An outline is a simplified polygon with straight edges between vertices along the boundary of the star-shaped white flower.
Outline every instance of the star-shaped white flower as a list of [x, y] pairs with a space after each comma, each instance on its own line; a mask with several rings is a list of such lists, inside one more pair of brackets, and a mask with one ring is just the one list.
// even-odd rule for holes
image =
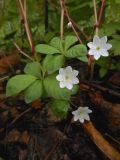
[[56, 76], [56, 78], [59, 82], [60, 80], [60, 88], [65, 88], [65, 87], [70, 90], [72, 89], [74, 84], [78, 84], [79, 83], [79, 79], [75, 76], [77, 76], [79, 72], [77, 70], [73, 70], [71, 66], [67, 66], [66, 68], [60, 68], [59, 71], [59, 75]]
[[72, 112], [72, 113], [74, 116], [74, 121], [77, 121], [78, 120], [82, 123], [84, 123], [85, 120], [89, 121], [90, 120], [89, 113], [92, 113], [92, 109], [91, 111], [88, 107], [79, 107], [78, 109]]
[[111, 44], [107, 43], [107, 36], [105, 36], [101, 38], [97, 37], [99, 36], [94, 36], [93, 41], [94, 42], [90, 42], [87, 44], [89, 48], [90, 48], [88, 53], [89, 55], [93, 55], [96, 60], [97, 60], [101, 57], [99, 56], [105, 56], [105, 57], [109, 55], [108, 50], [113, 46]]

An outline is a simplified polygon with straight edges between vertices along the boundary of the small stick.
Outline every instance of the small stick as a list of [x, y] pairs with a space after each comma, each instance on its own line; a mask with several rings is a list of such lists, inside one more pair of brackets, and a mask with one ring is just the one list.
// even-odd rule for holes
[[21, 50], [19, 46], [15, 43], [14, 44], [15, 46], [20, 53], [32, 61], [34, 61], [34, 59], [32, 58], [27, 54]]
[[28, 112], [32, 110], [32, 108], [29, 108], [23, 112], [14, 119], [13, 120], [9, 125], [10, 127], [12, 125], [24, 115]]
[[83, 127], [86, 131], [92, 140], [101, 151], [111, 160], [120, 160], [120, 153], [114, 148], [113, 147], [109, 142], [105, 140], [103, 136], [99, 133], [92, 123], [93, 122], [85, 122], [83, 125]]

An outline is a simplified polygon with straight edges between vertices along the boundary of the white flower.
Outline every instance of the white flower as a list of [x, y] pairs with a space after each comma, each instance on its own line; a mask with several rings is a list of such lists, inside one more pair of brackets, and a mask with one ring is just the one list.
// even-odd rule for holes
[[68, 28], [71, 28], [72, 26], [72, 22], [69, 22], [67, 25]]
[[88, 53], [89, 55], [93, 55], [96, 60], [97, 60], [101, 57], [99, 56], [105, 56], [105, 57], [109, 55], [108, 50], [113, 46], [111, 44], [107, 43], [107, 36], [105, 36], [101, 38], [97, 37], [99, 36], [94, 36], [93, 41], [94, 42], [90, 42], [87, 44], [90, 49]]
[[78, 120], [82, 123], [84, 123], [84, 119], [85, 120], [89, 121], [90, 120], [89, 113], [92, 113], [92, 109], [91, 111], [88, 107], [79, 107], [78, 109], [72, 112], [72, 113], [74, 116], [74, 121], [77, 121]]
[[56, 76], [56, 78], [59, 82], [60, 80], [60, 88], [65, 88], [65, 87], [70, 90], [72, 89], [74, 84], [78, 84], [79, 83], [79, 79], [75, 76], [77, 76], [79, 72], [77, 70], [73, 70], [71, 66], [67, 66], [66, 68], [60, 68], [59, 71], [59, 75]]

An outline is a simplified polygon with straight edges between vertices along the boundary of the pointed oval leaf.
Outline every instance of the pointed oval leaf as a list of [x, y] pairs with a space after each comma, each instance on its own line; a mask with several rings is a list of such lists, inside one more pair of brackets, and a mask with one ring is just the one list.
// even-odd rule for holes
[[87, 56], [83, 56], [76, 58], [83, 62], [88, 62], [88, 60]]
[[61, 38], [59, 37], [55, 37], [50, 41], [50, 45], [61, 51], [62, 49], [62, 45]]
[[57, 117], [64, 118], [66, 117], [68, 110], [70, 106], [69, 101], [61, 100], [52, 100], [50, 104], [51, 107], [53, 112]]
[[29, 63], [25, 66], [24, 71], [26, 74], [29, 74], [40, 77], [41, 75], [41, 64], [38, 62], [33, 62]]
[[62, 55], [47, 55], [44, 60], [43, 62], [43, 66], [46, 71], [47, 69], [48, 74], [50, 74], [56, 71], [64, 65], [65, 61], [65, 57]]
[[77, 37], [72, 35], [70, 36], [66, 36], [65, 39], [65, 50], [67, 50], [78, 41]]
[[12, 96], [17, 94], [24, 90], [37, 79], [35, 76], [29, 75], [17, 75], [13, 77], [8, 81], [6, 88], [6, 96]]
[[38, 44], [36, 47], [36, 52], [43, 54], [51, 54], [60, 53], [60, 51], [54, 47], [51, 46], [46, 44]]
[[87, 54], [87, 50], [86, 46], [81, 44], [82, 45], [78, 44], [80, 45], [76, 45], [71, 48], [67, 51], [65, 52], [65, 56], [71, 58], [77, 58], [83, 56], [85, 56]]
[[59, 83], [56, 79], [56, 74], [52, 74], [54, 75], [50, 75], [45, 79], [44, 79], [43, 83], [44, 81], [44, 86], [46, 93], [48, 97], [52, 97], [58, 99], [66, 100], [70, 99], [70, 96], [76, 94], [78, 90], [78, 85], [74, 85], [73, 89], [71, 90], [66, 89], [68, 88], [60, 88]]
[[30, 103], [35, 100], [39, 99], [42, 95], [43, 91], [43, 84], [41, 80], [37, 80], [29, 86], [25, 91], [25, 99], [26, 103]]

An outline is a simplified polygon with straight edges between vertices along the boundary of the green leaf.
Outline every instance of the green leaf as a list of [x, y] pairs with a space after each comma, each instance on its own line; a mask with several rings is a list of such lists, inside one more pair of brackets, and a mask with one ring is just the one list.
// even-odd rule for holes
[[50, 41], [50, 45], [61, 51], [64, 49], [62, 49], [62, 45], [61, 38], [60, 37], [55, 37]]
[[80, 60], [83, 62], [88, 62], [88, 60], [87, 56], [83, 56], [76, 58]]
[[64, 118], [66, 117], [68, 110], [70, 106], [69, 102], [64, 100], [52, 100], [50, 104], [51, 107], [53, 112], [57, 117]]
[[17, 75], [13, 77], [8, 81], [6, 89], [6, 96], [12, 96], [17, 94], [24, 90], [30, 85], [37, 79], [35, 76], [29, 75]]
[[102, 78], [106, 75], [108, 70], [105, 68], [101, 68], [99, 72], [101, 78]]
[[65, 52], [65, 56], [71, 58], [76, 58], [84, 56], [87, 54], [87, 50], [86, 46], [81, 44], [82, 45], [78, 44], [80, 45], [76, 45], [71, 48], [67, 51]]
[[65, 39], [65, 50], [67, 50], [78, 41], [77, 37], [75, 36], [71, 36], [73, 35], [69, 36], [66, 36]]
[[54, 47], [51, 46], [46, 44], [38, 44], [36, 47], [36, 52], [46, 54], [51, 54], [60, 53], [60, 51]]
[[35, 100], [36, 100], [42, 96], [43, 90], [43, 84], [41, 80], [37, 80], [29, 86], [25, 91], [25, 99], [26, 103], [30, 103]]
[[56, 71], [64, 65], [65, 61], [65, 57], [62, 55], [47, 55], [44, 60], [43, 62], [43, 66], [45, 70], [48, 70], [46, 71], [50, 74]]
[[25, 66], [24, 71], [26, 74], [29, 74], [40, 77], [41, 75], [41, 64], [38, 62], [33, 62], [29, 63]]
[[116, 33], [116, 30], [118, 30], [120, 25], [120, 23], [116, 22], [112, 23], [114, 22], [109, 22], [111, 23], [104, 24], [103, 26], [100, 30], [100, 35], [101, 37], [105, 35], [110, 36]]
[[110, 41], [109, 40], [110, 44], [112, 44], [111, 52], [112, 50], [113, 52], [113, 53], [115, 56], [120, 55], [120, 38], [115, 38], [117, 39], [114, 39]]
[[74, 85], [73, 89], [71, 90], [66, 89], [68, 88], [60, 88], [59, 83], [56, 79], [56, 74], [51, 74], [53, 75], [49, 75], [46, 79], [44, 79], [43, 83], [44, 81], [44, 86], [46, 93], [47, 96], [50, 97], [57, 98], [55, 99], [69, 100], [71, 95], [73, 95], [77, 93], [78, 89], [78, 85]]

